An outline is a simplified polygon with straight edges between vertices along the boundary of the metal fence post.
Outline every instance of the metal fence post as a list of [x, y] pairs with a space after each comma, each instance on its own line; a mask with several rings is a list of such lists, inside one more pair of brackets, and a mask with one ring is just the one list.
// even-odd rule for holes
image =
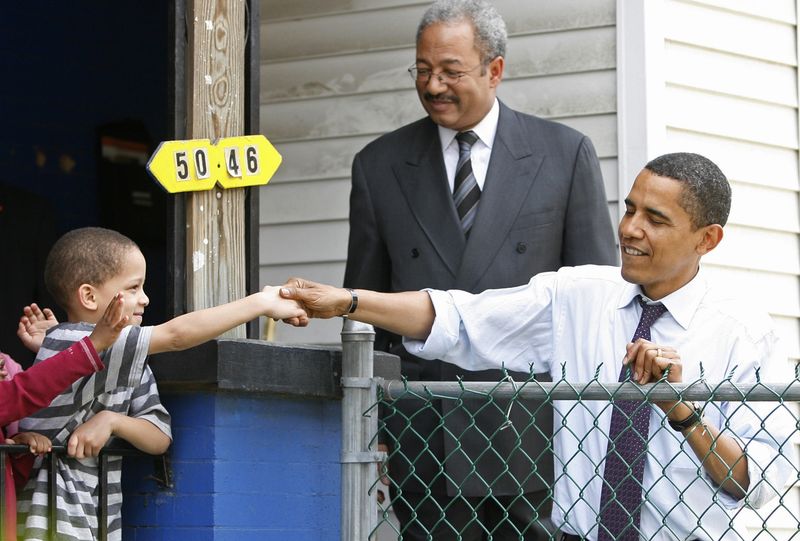
[[377, 387], [373, 377], [373, 352], [375, 335], [373, 326], [345, 319], [342, 331], [342, 434], [341, 457], [342, 468], [341, 525], [341, 541], [369, 540], [370, 533], [376, 529], [378, 521], [376, 495], [370, 489], [377, 479], [377, 464], [383, 456], [370, 448], [370, 443], [377, 432], [378, 414], [374, 406]]

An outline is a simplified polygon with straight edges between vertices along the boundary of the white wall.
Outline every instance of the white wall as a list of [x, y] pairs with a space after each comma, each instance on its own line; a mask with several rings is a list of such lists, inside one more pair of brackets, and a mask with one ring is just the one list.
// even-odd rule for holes
[[758, 292], [788, 338], [793, 359], [800, 356], [800, 340], [798, 336], [800, 254], [798, 250], [798, 150], [797, 9], [794, 0], [747, 1], [743, 0], [707, 0], [703, 2], [668, 1], [666, 10], [665, 59], [666, 88], [665, 105], [668, 150], [694, 149], [716, 161], [733, 183], [733, 203], [731, 217], [724, 242], [707, 259], [720, 279], [739, 287], [744, 286]]

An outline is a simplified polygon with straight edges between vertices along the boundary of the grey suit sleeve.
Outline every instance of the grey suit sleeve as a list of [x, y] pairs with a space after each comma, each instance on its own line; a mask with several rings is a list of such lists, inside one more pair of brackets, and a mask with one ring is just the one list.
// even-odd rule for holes
[[352, 182], [350, 198], [350, 215], [349, 222], [350, 228], [347, 261], [343, 286], [381, 291], [388, 291], [390, 287], [390, 278], [391, 266], [387, 248], [380, 234], [380, 227], [378, 226], [366, 175], [362, 165], [361, 152], [354, 157], [352, 169]]
[[618, 251], [616, 245], [616, 237], [609, 212], [604, 184], [597, 155], [589, 137], [583, 137], [576, 156], [572, 176], [572, 182], [566, 214], [562, 260], [562, 265], [571, 266], [586, 264], [595, 264], [618, 265]]

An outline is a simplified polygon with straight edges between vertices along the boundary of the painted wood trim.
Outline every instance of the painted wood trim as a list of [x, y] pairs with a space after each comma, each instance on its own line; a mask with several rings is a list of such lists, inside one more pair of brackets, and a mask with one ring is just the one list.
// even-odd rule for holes
[[[665, 146], [666, 132], [661, 106], [664, 102], [663, 53], [663, 30], [661, 26], [663, 7], [663, 0], [617, 0], [617, 117], [618, 139], [618, 189], [621, 199], [628, 193], [635, 177], [649, 159], [658, 155]], [[620, 205], [620, 219], [625, 205]]]

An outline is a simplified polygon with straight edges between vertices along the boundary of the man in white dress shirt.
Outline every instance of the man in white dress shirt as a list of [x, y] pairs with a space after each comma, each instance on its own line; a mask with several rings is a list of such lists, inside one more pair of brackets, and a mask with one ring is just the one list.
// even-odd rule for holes
[[[731, 193], [727, 179], [713, 162], [697, 154], [677, 153], [654, 158], [637, 177], [625, 202], [626, 211], [618, 227], [622, 268], [587, 265], [536, 275], [527, 285], [474, 295], [460, 291], [426, 291], [389, 294], [336, 288], [294, 278], [281, 293], [304, 303], [309, 317], [347, 316], [401, 334], [408, 351], [422, 358], [441, 359], [474, 371], [504, 365], [508, 370], [550, 372], [556, 382], [564, 376], [572, 382], [617, 382], [623, 365], [631, 366], [631, 379], [642, 384], [660, 379], [668, 368], [668, 382], [696, 381], [702, 377], [710, 383], [726, 380], [744, 384], [755, 382], [757, 370], [762, 381], [779, 381], [788, 362], [769, 316], [729, 291], [721, 291], [700, 268], [700, 259], [720, 243], [730, 207]], [[731, 511], [746, 505], [758, 508], [782, 492], [793, 466], [789, 438], [794, 422], [787, 410], [770, 402], [716, 402], [701, 406], [674, 399], [649, 405], [649, 436], [642, 483], [644, 496], [636, 512], [642, 517], [626, 531], [644, 539], [741, 539], [732, 526]], [[567, 540], [609, 538], [597, 511], [608, 503], [601, 500], [612, 408], [604, 401], [555, 401], [554, 444], [556, 479], [552, 519]], [[631, 341], [645, 303], [661, 302], [667, 309], [650, 327], [650, 338]]]

